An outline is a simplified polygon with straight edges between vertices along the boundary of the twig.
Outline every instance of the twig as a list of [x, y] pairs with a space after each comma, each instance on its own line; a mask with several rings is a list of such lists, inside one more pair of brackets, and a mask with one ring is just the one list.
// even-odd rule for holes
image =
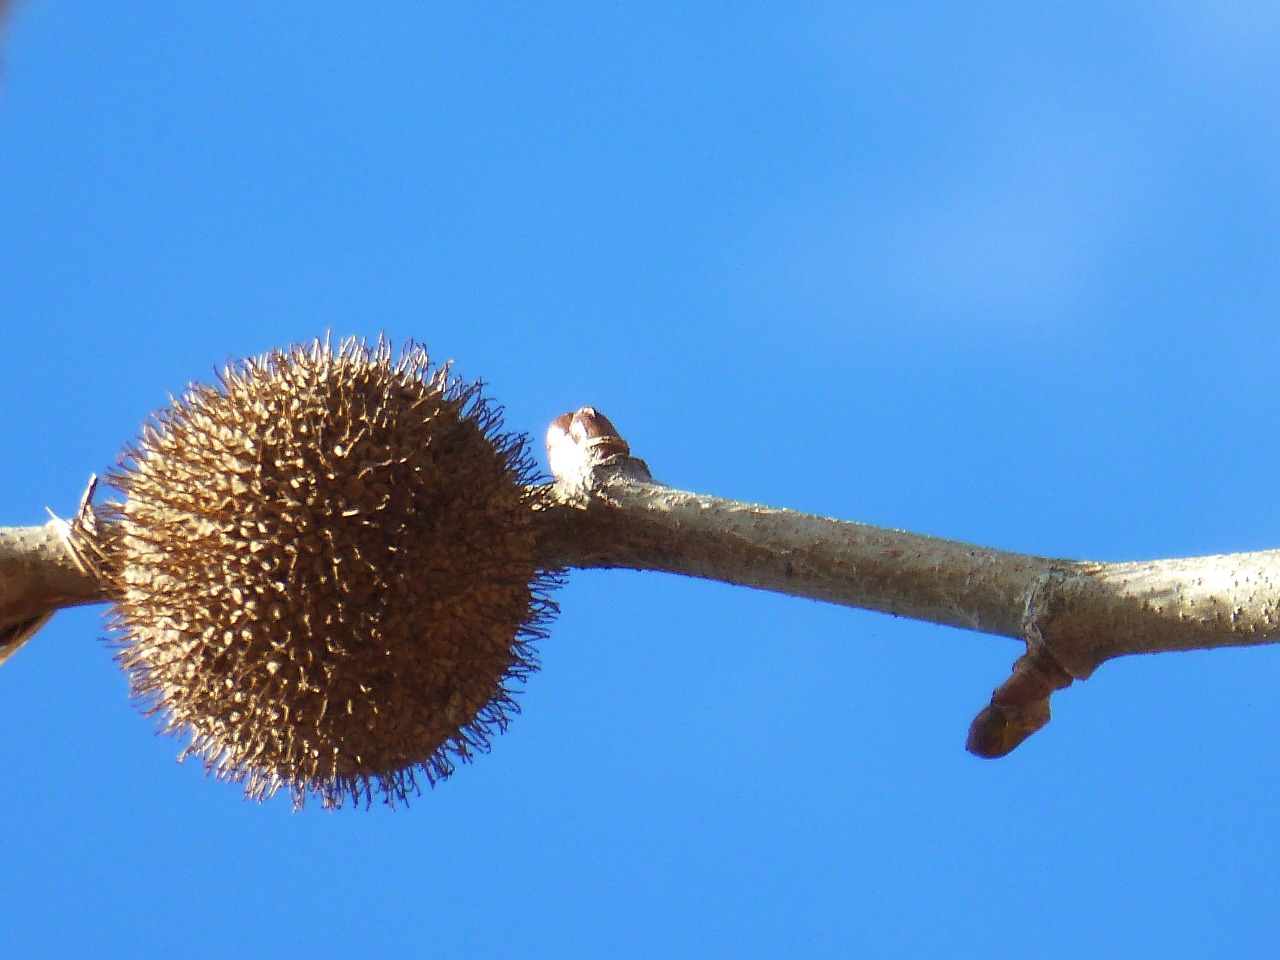
[[632, 456], [610, 421], [589, 407], [556, 419], [547, 435], [558, 505], [543, 516], [547, 563], [580, 568], [603, 567], [658, 570], [765, 589], [1020, 639], [1028, 649], [971, 727], [968, 749], [984, 757], [1003, 756], [1048, 721], [1050, 693], [1089, 676], [1106, 660], [1129, 654], [1263, 644], [1280, 640], [1280, 551], [1130, 563], [1099, 563], [1037, 557], [684, 492], [654, 483], [646, 465]]
[[4, 662], [37, 631], [60, 608], [105, 600], [96, 580], [81, 564], [70, 547], [65, 522], [55, 519], [42, 526], [9, 528], [0, 528], [0, 663]]
[[[1027, 650], [971, 726], [968, 749], [983, 757], [1003, 756], [1049, 720], [1049, 695], [1076, 680], [1086, 678], [1106, 660], [1130, 654], [1262, 644], [1280, 641], [1280, 551], [1130, 563], [1098, 563], [1037, 557], [685, 492], [658, 484], [606, 417], [589, 407], [556, 419], [548, 432], [548, 452], [555, 483], [546, 487], [538, 522], [540, 561], [545, 568], [621, 568], [664, 571], [811, 598], [1023, 640]], [[106, 600], [88, 558], [76, 550], [75, 526], [96, 522], [86, 498], [75, 521], [0, 530], [0, 663], [61, 607]]]

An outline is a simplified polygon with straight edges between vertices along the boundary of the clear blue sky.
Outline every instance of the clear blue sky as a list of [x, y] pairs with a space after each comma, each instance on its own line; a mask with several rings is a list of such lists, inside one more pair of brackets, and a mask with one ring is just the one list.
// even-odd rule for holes
[[[610, 415], [661, 479], [681, 487], [1021, 550], [1080, 558], [1131, 559], [1280, 547], [1280, 9], [1274, 3], [816, 4], [77, 3], [25, 0], [6, 29], [0, 113], [0, 522], [33, 523], [72, 510], [90, 473], [104, 471], [151, 410], [222, 363], [325, 333], [418, 338], [507, 407], [509, 425], [539, 438], [553, 416], [588, 403]], [[490, 754], [405, 809], [293, 813], [286, 797], [258, 806], [204, 775], [131, 707], [96, 608], [65, 612], [0, 671], [0, 760], [7, 796], [0, 835], [0, 953], [7, 957], [385, 955], [463, 958], [1275, 956], [1280, 649], [1128, 659], [1056, 697], [1054, 723], [1004, 762], [980, 762], [962, 750], [967, 726], [1019, 652], [1011, 641], [658, 574], [576, 573], [517, 721]]]

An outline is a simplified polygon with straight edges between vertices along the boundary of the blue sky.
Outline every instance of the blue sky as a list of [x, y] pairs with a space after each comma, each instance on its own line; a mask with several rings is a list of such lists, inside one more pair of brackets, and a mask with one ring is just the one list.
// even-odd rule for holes
[[[151, 410], [225, 362], [326, 333], [418, 339], [487, 389], [535, 444], [555, 415], [591, 403], [615, 421], [660, 479], [680, 487], [1031, 552], [1113, 561], [1280, 547], [1276, 317], [1280, 299], [1280, 7], [1260, 2], [1105, 4], [435, 4], [82, 4], [24, 0], [6, 29], [0, 115], [0, 496], [6, 524], [72, 511], [90, 473], [105, 471]], [[1276, 947], [1277, 649], [1126, 659], [1056, 697], [1054, 723], [1005, 761], [981, 762], [962, 750], [968, 724], [1019, 652], [1011, 641], [658, 574], [592, 571], [573, 575], [520, 716], [493, 751], [405, 809], [293, 813], [286, 797], [255, 806], [189, 763], [131, 707], [96, 608], [65, 612], [0, 671], [0, 757], [9, 791], [0, 852], [0, 946], [8, 957], [108, 956], [128, 950], [186, 957], [263, 957], [321, 951], [451, 957], [1272, 956]]]

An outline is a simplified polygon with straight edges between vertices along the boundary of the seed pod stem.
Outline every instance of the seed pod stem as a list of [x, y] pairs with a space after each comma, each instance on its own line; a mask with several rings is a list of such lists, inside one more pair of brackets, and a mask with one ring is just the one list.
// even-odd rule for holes
[[78, 560], [69, 544], [66, 522], [55, 519], [41, 526], [0, 528], [0, 664], [8, 659], [60, 608], [102, 601], [106, 598], [102, 585]]

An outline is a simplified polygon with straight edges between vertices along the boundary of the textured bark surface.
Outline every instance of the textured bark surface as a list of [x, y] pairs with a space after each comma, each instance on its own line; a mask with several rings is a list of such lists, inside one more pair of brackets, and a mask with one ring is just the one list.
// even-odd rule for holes
[[589, 407], [556, 419], [548, 433], [548, 449], [555, 477], [555, 505], [542, 516], [544, 562], [571, 567], [618, 567], [665, 571], [819, 599], [1023, 640], [1027, 650], [971, 726], [968, 749], [984, 757], [1003, 756], [1048, 722], [1051, 693], [1088, 676], [1106, 660], [1123, 655], [1270, 643], [1280, 640], [1280, 551], [1127, 563], [1102, 563], [1037, 557], [683, 492], [657, 484], [607, 419]]
[[571, 510], [569, 496], [542, 517], [545, 562], [572, 567], [615, 567], [664, 571], [759, 588], [1030, 641], [1045, 646], [1074, 677], [1085, 678], [1104, 661], [1120, 655], [1270, 643], [1280, 639], [1280, 550], [1132, 563], [1100, 563], [1038, 557], [684, 492], [611, 473], [607, 465]]
[[576, 514], [554, 509], [545, 519], [550, 560], [574, 567], [620, 567], [671, 572], [821, 600], [995, 634], [1021, 636], [1027, 603], [1047, 576], [1088, 570], [1090, 565], [1008, 553], [963, 543], [699, 495], [623, 477], [599, 481]]
[[[548, 443], [557, 448], [556, 504], [542, 516], [545, 561], [572, 567], [619, 567], [666, 571], [829, 601], [1024, 640], [1049, 649], [1070, 674], [1083, 679], [1107, 659], [1128, 654], [1269, 643], [1280, 639], [1280, 550], [1121, 564], [1039, 557], [685, 492], [654, 483], [645, 464], [622, 451], [617, 437], [608, 448], [588, 433], [613, 429], [598, 413], [570, 415], [604, 423], [582, 429], [578, 441], [555, 425]], [[567, 452], [575, 447], [581, 451], [576, 461]]]
[[63, 607], [100, 601], [103, 597], [97, 582], [82, 569], [69, 547], [64, 535], [65, 525], [56, 520], [39, 527], [0, 528], [0, 664], [5, 661], [42, 626], [55, 611]]

